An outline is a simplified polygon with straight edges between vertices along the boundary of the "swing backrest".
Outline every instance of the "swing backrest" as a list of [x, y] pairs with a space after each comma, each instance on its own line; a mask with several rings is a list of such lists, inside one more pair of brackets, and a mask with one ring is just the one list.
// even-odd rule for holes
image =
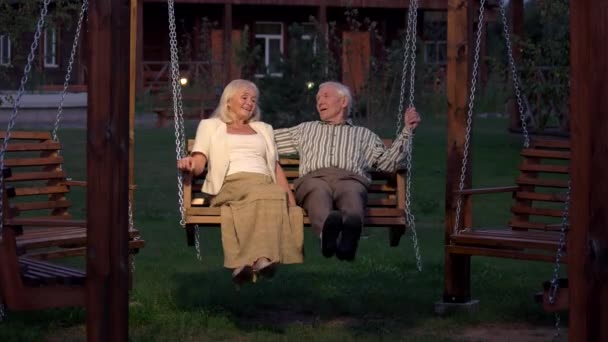
[[[66, 174], [62, 169], [63, 157], [58, 154], [61, 149], [60, 143], [53, 141], [49, 132], [22, 131], [12, 131], [4, 160], [4, 166], [10, 168], [12, 172], [11, 177], [5, 179], [7, 185], [15, 188], [15, 197], [10, 199], [10, 216], [60, 217], [65, 218], [70, 218], [68, 211], [72, 203], [65, 197], [69, 191], [69, 187], [66, 183]], [[6, 133], [0, 131], [0, 143], [4, 140]]]
[[519, 189], [514, 193], [515, 201], [511, 209], [513, 215], [510, 221], [510, 226], [516, 230], [539, 230], [560, 231], [568, 185], [570, 169], [570, 145], [569, 140], [538, 138], [532, 140], [529, 148], [521, 150], [523, 161], [519, 167], [520, 173], [516, 180]]

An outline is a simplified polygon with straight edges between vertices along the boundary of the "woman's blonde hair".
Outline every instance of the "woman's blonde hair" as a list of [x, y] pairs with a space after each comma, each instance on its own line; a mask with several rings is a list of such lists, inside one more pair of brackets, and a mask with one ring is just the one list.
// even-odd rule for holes
[[255, 93], [257, 99], [252, 116], [246, 121], [249, 122], [260, 121], [261, 111], [258, 105], [259, 99], [259, 91], [257, 87], [254, 83], [247, 80], [240, 79], [236, 79], [232, 81], [225, 87], [220, 99], [219, 103], [212, 116], [220, 119], [226, 123], [231, 123], [234, 119], [228, 107], [228, 102], [233, 96], [237, 96], [238, 91], [244, 88], [251, 88]]

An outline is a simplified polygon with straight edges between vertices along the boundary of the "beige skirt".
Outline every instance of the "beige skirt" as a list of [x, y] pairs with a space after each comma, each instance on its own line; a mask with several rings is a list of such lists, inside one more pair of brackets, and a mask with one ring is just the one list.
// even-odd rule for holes
[[252, 265], [258, 258], [265, 257], [274, 262], [286, 264], [303, 263], [303, 213], [301, 207], [288, 207], [287, 195], [284, 189], [273, 183], [271, 177], [256, 173], [241, 172], [227, 176], [220, 191], [211, 202], [211, 206], [221, 206], [221, 232], [224, 255], [224, 266], [228, 268], [235, 268], [246, 265]]

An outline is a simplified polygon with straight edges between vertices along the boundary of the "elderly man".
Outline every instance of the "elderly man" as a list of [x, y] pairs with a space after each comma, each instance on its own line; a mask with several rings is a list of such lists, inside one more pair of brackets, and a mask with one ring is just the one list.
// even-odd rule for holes
[[410, 108], [404, 113], [406, 127], [388, 150], [378, 135], [366, 128], [353, 125], [349, 119], [352, 103], [352, 96], [347, 86], [337, 82], [326, 82], [320, 85], [316, 98], [320, 121], [305, 122], [293, 127], [275, 130], [275, 138], [279, 154], [284, 155], [298, 153], [300, 158], [299, 178], [294, 183], [297, 203], [306, 209], [314, 230], [321, 238], [322, 255], [329, 258], [336, 254], [337, 259], [350, 261], [354, 260], [364, 220], [367, 200], [367, 189], [371, 181], [368, 171], [375, 169], [391, 172], [395, 170], [405, 156], [410, 136], [421, 120], [414, 108]]

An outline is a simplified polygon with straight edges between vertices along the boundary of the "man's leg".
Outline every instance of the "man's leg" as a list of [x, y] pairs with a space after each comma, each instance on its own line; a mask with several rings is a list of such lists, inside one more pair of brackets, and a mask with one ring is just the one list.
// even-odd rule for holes
[[365, 215], [367, 200], [367, 187], [359, 181], [347, 178], [338, 180], [332, 184], [334, 189], [334, 201], [343, 218], [343, 227], [342, 236], [336, 254], [339, 259], [351, 261], [354, 260], [363, 225]]
[[322, 254], [326, 257], [330, 257], [335, 254], [337, 247], [337, 239], [342, 229], [342, 219], [338, 211], [332, 211], [333, 205], [332, 191], [328, 183], [321, 177], [304, 176], [298, 183], [296, 187], [296, 202], [306, 210], [314, 230], [317, 236], [321, 236], [322, 242]]

